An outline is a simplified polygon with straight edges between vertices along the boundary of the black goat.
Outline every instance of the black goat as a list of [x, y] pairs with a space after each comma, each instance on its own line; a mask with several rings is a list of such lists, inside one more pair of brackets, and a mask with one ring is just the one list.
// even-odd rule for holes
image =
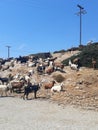
[[9, 78], [3, 77], [5, 78], [1, 78], [0, 76], [0, 82], [1, 80], [2, 84], [6, 83], [6, 85], [9, 81]]
[[38, 98], [36, 96], [37, 92], [40, 88], [40, 85], [38, 84], [36, 85], [31, 85], [24, 88], [24, 92], [23, 99], [25, 99], [25, 95], [27, 100], [28, 98], [29, 93], [35, 92], [34, 93], [34, 98]]

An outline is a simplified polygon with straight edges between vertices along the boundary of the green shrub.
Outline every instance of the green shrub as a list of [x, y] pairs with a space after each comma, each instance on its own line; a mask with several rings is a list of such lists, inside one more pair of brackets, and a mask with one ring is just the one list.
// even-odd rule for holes
[[63, 64], [67, 66], [69, 61], [69, 59], [73, 61], [75, 58], [79, 58], [80, 60], [81, 66], [87, 67], [91, 68], [92, 66], [92, 59], [93, 57], [96, 61], [96, 67], [98, 70], [98, 43], [94, 43], [83, 47], [82, 50], [80, 47], [80, 51], [82, 51], [77, 55], [75, 55], [69, 58], [64, 60], [63, 63]]

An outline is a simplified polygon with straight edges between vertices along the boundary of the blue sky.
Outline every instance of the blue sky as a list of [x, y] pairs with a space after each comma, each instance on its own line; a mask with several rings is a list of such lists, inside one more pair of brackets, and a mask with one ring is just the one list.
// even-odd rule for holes
[[8, 56], [8, 48], [5, 46], [11, 46], [10, 51], [10, 57], [26, 56], [27, 55], [42, 52], [52, 52], [60, 50], [65, 49], [65, 50], [74, 46], [78, 46], [79, 44], [79, 33], [80, 29], [79, 27], [80, 25], [79, 16], [76, 15], [77, 12], [79, 12], [79, 7], [78, 9], [77, 4], [79, 4], [84, 7], [84, 9], [88, 12], [84, 15], [82, 15], [82, 44], [86, 44], [88, 41], [93, 40], [94, 42], [98, 41], [98, 21], [97, 23], [98, 17], [98, 1], [88, 0], [0, 0], [0, 57], [3, 58], [7, 58]]

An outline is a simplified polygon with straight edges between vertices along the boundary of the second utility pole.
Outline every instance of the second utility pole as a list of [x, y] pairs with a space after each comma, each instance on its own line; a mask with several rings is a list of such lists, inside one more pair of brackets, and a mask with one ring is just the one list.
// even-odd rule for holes
[[6, 46], [8, 49], [8, 60], [10, 56], [10, 50], [11, 46]]

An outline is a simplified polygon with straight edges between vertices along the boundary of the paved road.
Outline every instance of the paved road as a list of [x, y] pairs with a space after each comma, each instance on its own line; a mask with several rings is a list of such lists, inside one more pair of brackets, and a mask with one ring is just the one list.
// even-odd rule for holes
[[68, 106], [64, 108], [61, 107], [56, 104], [51, 103], [42, 99], [36, 99], [26, 101], [19, 98], [7, 97], [3, 97], [5, 98], [0, 98], [0, 130], [98, 130], [98, 113], [93, 111], [82, 110], [73, 108], [69, 106]]

